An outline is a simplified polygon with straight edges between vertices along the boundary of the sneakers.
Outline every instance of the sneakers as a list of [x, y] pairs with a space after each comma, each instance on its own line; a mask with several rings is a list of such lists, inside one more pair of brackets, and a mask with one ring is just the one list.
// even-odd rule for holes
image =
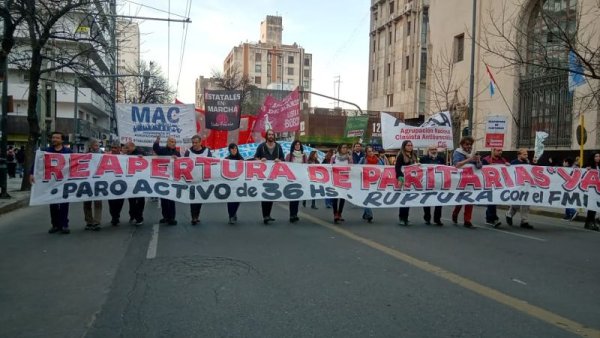
[[501, 225], [501, 223], [497, 218], [496, 220], [490, 221], [486, 220], [486, 222], [485, 224], [492, 227], [497, 228]]
[[569, 221], [571, 221], [575, 220], [576, 216], [577, 218], [578, 213], [576, 210], [571, 217], [570, 216]]
[[198, 218], [194, 218], [191, 220], [191, 224], [193, 225], [197, 225], [199, 223], [199, 219]]
[[111, 222], [112, 226], [118, 226], [120, 222], [120, 220], [118, 219], [112, 219]]
[[520, 227], [526, 229], [533, 229], [535, 228], [528, 223], [526, 222], [524, 222], [520, 224]]
[[265, 216], [264, 218], [263, 216], [263, 221], [264, 225], [269, 225], [269, 222], [271, 222], [275, 220], [269, 216]]
[[313, 209], [317, 210], [319, 208], [314, 205], [313, 206], [312, 204], [311, 209]]
[[52, 226], [54, 227], [51, 227], [48, 231], [49, 235], [50, 234], [56, 233], [60, 231], [60, 228], [56, 227]]
[[136, 224], [135, 223], [135, 219], [134, 218], [130, 218], [129, 220], [129, 224], [132, 225]]
[[585, 229], [596, 231], [600, 231], [600, 228], [595, 224], [591, 222], [586, 222], [584, 226]]
[[236, 223], [236, 217], [230, 217], [229, 220], [229, 222], [227, 222], [231, 225], [237, 224]]
[[335, 213], [337, 214], [334, 214], [334, 224], [339, 224], [340, 221], [341, 223], [341, 215], [339, 213]]
[[167, 221], [167, 225], [172, 226], [173, 226], [177, 225], [177, 221], [173, 219]]
[[[159, 224], [167, 224], [168, 222], [169, 221], [165, 218], [163, 218], [159, 220]], [[131, 224], [131, 219], [130, 222]]]
[[513, 226], [513, 222], [512, 217], [508, 216], [506, 216], [505, 221], [506, 219], [506, 223], [510, 226]]
[[408, 226], [410, 224], [408, 220], [409, 219], [400, 219], [399, 224], [399, 225], [404, 226]]
[[70, 234], [70, 229], [68, 228], [62, 228], [61, 233], [62, 234]]
[[437, 226], [444, 226], [444, 224], [439, 220], [437, 221], [436, 221], [433, 223]]
[[135, 220], [133, 224], [133, 225], [138, 226], [144, 225], [143, 224], [143, 219], [139, 219], [141, 220]]
[[297, 216], [291, 216], [289, 220], [292, 223], [297, 223], [295, 222], [299, 221], [299, 217]]
[[472, 223], [470, 222], [464, 222], [464, 227], [468, 228], [472, 228], [474, 227]]
[[431, 225], [431, 221], [430, 220], [426, 220], [424, 221], [426, 225]]
[[86, 230], [93, 230], [94, 226], [93, 224], [86, 224], [85, 229]]

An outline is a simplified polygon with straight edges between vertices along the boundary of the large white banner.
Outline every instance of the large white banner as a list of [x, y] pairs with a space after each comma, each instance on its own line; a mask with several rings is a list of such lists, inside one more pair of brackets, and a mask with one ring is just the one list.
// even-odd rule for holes
[[419, 127], [409, 126], [404, 123], [389, 113], [381, 112], [381, 121], [382, 141], [384, 149], [400, 149], [403, 141], [410, 140], [413, 144], [413, 148], [425, 148], [434, 145], [439, 148], [454, 149], [453, 138], [452, 125], [449, 112], [443, 112], [435, 114]]
[[418, 165], [403, 167], [404, 181], [400, 184], [393, 166], [361, 165], [310, 165], [285, 162], [231, 161], [208, 157], [180, 158], [150, 156], [146, 157], [105, 154], [57, 154], [38, 151], [35, 160], [35, 178], [30, 201], [30, 205], [136, 197], [160, 197], [186, 203], [215, 203], [220, 202], [279, 201], [332, 198], [343, 198], [358, 206], [376, 208], [384, 207], [480, 204], [517, 205], [531, 205], [560, 208], [584, 208], [600, 210], [600, 178], [597, 170], [561, 167], [524, 166], [485, 166], [481, 169]]
[[170, 136], [175, 137], [178, 145], [191, 146], [191, 137], [196, 134], [196, 117], [193, 105], [175, 104], [166, 105], [158, 104], [141, 104], [117, 104], [116, 107], [119, 137], [120, 143], [134, 142], [136, 146], [149, 147], [151, 148], [157, 136], [161, 136], [161, 139], [165, 141]]

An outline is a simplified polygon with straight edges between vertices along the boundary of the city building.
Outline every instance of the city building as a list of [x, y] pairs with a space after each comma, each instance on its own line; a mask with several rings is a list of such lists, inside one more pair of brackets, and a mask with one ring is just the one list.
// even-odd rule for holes
[[[37, 112], [42, 135], [41, 144], [47, 144], [50, 132], [56, 130], [65, 133], [76, 150], [83, 150], [89, 138], [106, 139], [114, 123], [112, 114], [111, 75], [114, 71], [114, 53], [111, 53], [111, 39], [114, 29], [110, 15], [115, 15], [115, 9], [106, 2], [97, 0], [83, 7], [73, 10], [63, 17], [54, 27], [57, 32], [48, 42], [44, 51], [47, 60], [42, 66], [43, 73], [40, 80]], [[26, 144], [29, 132], [27, 119], [29, 84], [29, 70], [23, 66], [9, 61], [8, 70], [8, 94], [13, 100], [12, 110], [8, 114], [8, 144]], [[27, 55], [31, 55], [27, 30], [19, 29], [16, 36], [17, 44], [11, 53], [27, 59]], [[60, 67], [59, 63], [69, 59], [70, 55], [80, 55], [71, 62], [74, 66]], [[57, 71], [43, 71], [57, 67]]]
[[216, 90], [221, 89], [217, 84], [217, 80], [214, 78], [206, 78], [203, 76], [201, 76], [196, 79], [195, 84], [195, 107], [204, 110], [205, 106], [204, 95], [204, 89], [212, 90]]
[[[310, 91], [312, 74], [312, 54], [305, 52], [304, 48], [295, 43], [290, 45], [282, 43], [282, 33], [283, 29], [282, 16], [267, 16], [265, 20], [261, 22], [260, 40], [255, 43], [245, 42], [233, 48], [224, 61], [223, 68], [225, 76], [239, 75], [248, 76], [250, 84], [262, 89], [272, 89], [288, 91], [299, 86], [305, 90]], [[305, 103], [309, 103], [310, 97], [307, 93], [303, 98]]]
[[140, 78], [138, 72], [140, 61], [140, 33], [138, 23], [131, 20], [123, 20], [119, 19], [116, 26], [117, 30], [116, 34], [117, 52], [117, 102], [121, 103], [132, 102], [139, 96], [138, 92], [140, 87]]
[[416, 119], [425, 115], [427, 108], [427, 90], [426, 85], [428, 53], [427, 44], [428, 38], [429, 0], [371, 0], [370, 15], [368, 94], [367, 110], [399, 113], [400, 117], [407, 119]]
[[[589, 79], [571, 93], [569, 89], [569, 49], [573, 48], [584, 55], [589, 51], [599, 51], [600, 40], [596, 35], [600, 26], [597, 19], [600, 15], [600, 5], [594, 0], [534, 0], [505, 1], [477, 0], [475, 36], [473, 123], [472, 134], [476, 140], [475, 149], [485, 149], [486, 125], [489, 119], [499, 117], [507, 122], [504, 144], [504, 149], [511, 150], [521, 147], [534, 148], [536, 131], [545, 131], [549, 135], [544, 144], [547, 153], [579, 149], [577, 134], [580, 112], [585, 118], [584, 126], [587, 132], [586, 150], [599, 149], [600, 135], [597, 131], [599, 107], [599, 100], [590, 97], [590, 88], [598, 88], [598, 80]], [[429, 89], [428, 112], [448, 110], [460, 117], [461, 130], [468, 125], [469, 82], [471, 63], [472, 19], [473, 12], [472, 1], [454, 0], [430, 0], [429, 5], [429, 62], [427, 84]], [[495, 79], [494, 95], [491, 90], [491, 78]], [[572, 39], [573, 45], [569, 47], [564, 38]]]

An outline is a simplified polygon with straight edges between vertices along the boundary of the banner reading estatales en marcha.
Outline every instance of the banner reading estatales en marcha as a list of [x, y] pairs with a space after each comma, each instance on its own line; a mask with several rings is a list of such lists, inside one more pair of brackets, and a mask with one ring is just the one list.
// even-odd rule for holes
[[31, 205], [92, 200], [138, 197], [160, 197], [187, 203], [245, 202], [254, 201], [283, 201], [301, 199], [343, 198], [356, 205], [375, 208], [384, 207], [472, 204], [529, 205], [563, 208], [567, 207], [600, 210], [600, 178], [597, 170], [584, 170], [577, 168], [529, 166], [484, 166], [481, 170], [470, 167], [459, 169], [448, 166], [433, 166], [417, 165], [404, 167], [405, 182], [400, 186], [393, 166], [349, 165], [312, 165], [284, 162], [232, 161], [215, 158], [198, 157], [194, 158], [145, 157], [105, 154], [57, 154], [37, 151], [34, 172], [36, 182], [33, 186], [30, 201]]
[[117, 120], [117, 125], [121, 143], [134, 142], [136, 146], [147, 147], [152, 147], [153, 143], [158, 135], [165, 141], [168, 137], [175, 137], [177, 144], [191, 146], [191, 137], [196, 134], [196, 117], [193, 105], [173, 104], [141, 104], [116, 104]]

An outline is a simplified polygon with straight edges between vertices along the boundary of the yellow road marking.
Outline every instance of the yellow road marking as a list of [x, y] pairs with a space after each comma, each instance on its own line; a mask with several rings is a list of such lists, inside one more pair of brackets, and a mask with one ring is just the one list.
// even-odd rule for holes
[[[418, 259], [409, 255], [388, 247], [372, 240], [362, 237], [352, 232], [324, 221], [311, 215], [301, 212], [302, 217], [342, 235], [411, 265], [424, 271], [435, 275], [459, 286], [492, 300], [505, 305], [525, 314], [533, 317], [564, 330], [578, 335], [582, 337], [596, 337], [600, 338], [600, 330], [584, 326], [584, 325], [534, 305], [530, 304], [523, 300], [511, 296], [489, 287], [483, 285], [446, 270], [440, 267]], [[287, 209], [287, 207], [281, 206], [282, 208]]]

